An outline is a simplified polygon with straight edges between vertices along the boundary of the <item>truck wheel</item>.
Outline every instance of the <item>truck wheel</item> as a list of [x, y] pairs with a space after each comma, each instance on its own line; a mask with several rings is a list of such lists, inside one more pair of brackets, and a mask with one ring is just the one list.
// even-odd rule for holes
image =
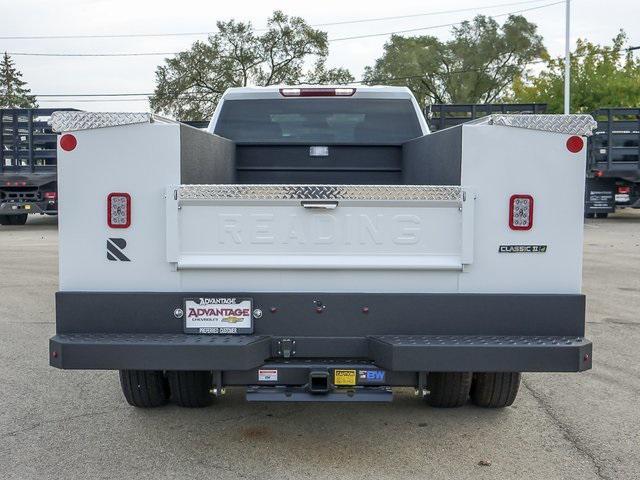
[[512, 405], [517, 395], [520, 383], [521, 373], [517, 372], [496, 372], [492, 373], [474, 373], [471, 391], [471, 399], [474, 404], [481, 407], [494, 408], [503, 408]]
[[0, 225], [11, 225], [11, 216], [9, 215], [0, 215]]
[[214, 396], [211, 392], [213, 384], [213, 376], [211, 372], [207, 371], [170, 371], [168, 375], [170, 387], [172, 394], [172, 400], [178, 405], [182, 407], [195, 408], [205, 407], [213, 404]]
[[29, 214], [20, 214], [18, 215], [12, 215], [10, 216], [10, 220], [12, 225], [25, 225], [27, 221], [28, 215]]
[[145, 408], [150, 408], [165, 405], [169, 399], [169, 385], [163, 371], [129, 370], [120, 370], [120, 381], [123, 394], [128, 403], [134, 407]]
[[472, 373], [468, 372], [430, 372], [427, 377], [427, 386], [429, 393], [426, 399], [429, 404], [434, 407], [443, 408], [459, 407], [465, 404], [469, 396], [472, 378]]

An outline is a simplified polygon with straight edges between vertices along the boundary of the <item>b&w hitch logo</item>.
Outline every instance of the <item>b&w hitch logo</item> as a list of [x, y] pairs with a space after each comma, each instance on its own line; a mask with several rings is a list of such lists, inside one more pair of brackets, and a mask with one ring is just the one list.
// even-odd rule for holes
[[121, 238], [109, 238], [106, 243], [107, 253], [107, 259], [110, 261], [121, 261], [128, 262], [131, 260], [122, 252], [126, 247], [127, 243], [125, 239]]

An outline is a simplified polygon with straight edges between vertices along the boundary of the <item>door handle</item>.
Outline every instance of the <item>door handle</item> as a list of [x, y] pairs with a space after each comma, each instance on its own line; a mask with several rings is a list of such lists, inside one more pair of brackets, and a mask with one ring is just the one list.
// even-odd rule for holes
[[308, 209], [316, 209], [333, 210], [338, 206], [339, 202], [337, 201], [302, 201], [301, 206]]

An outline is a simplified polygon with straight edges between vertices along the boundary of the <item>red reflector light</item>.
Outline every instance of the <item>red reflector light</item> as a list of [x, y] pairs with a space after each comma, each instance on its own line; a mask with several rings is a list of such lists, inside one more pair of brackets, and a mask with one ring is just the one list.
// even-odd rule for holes
[[533, 222], [533, 213], [534, 201], [531, 195], [516, 194], [510, 197], [509, 206], [509, 227], [513, 230], [528, 230], [532, 228]]
[[630, 187], [628, 186], [618, 186], [617, 188], [617, 192], [620, 194], [629, 194], [630, 192]]
[[44, 198], [48, 200], [55, 200], [57, 197], [57, 192], [44, 192]]
[[572, 153], [577, 153], [581, 151], [583, 149], [584, 145], [584, 140], [579, 136], [572, 136], [567, 140], [566, 145], [567, 149]]
[[109, 227], [114, 228], [128, 228], [131, 223], [131, 196], [127, 193], [110, 193], [107, 198], [107, 219]]
[[352, 96], [356, 93], [356, 88], [281, 88], [279, 91], [282, 96], [289, 97], [310, 97], [333, 96]]
[[75, 149], [77, 145], [77, 140], [74, 135], [70, 134], [64, 134], [60, 139], [60, 146], [63, 150], [67, 151], [71, 151]]

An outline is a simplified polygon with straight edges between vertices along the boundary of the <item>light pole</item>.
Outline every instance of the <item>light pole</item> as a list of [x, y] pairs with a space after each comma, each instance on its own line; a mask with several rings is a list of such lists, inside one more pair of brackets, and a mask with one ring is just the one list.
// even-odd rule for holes
[[565, 64], [564, 87], [564, 114], [570, 114], [570, 10], [571, 0], [566, 0], [566, 21], [565, 36], [566, 34], [565, 43]]

